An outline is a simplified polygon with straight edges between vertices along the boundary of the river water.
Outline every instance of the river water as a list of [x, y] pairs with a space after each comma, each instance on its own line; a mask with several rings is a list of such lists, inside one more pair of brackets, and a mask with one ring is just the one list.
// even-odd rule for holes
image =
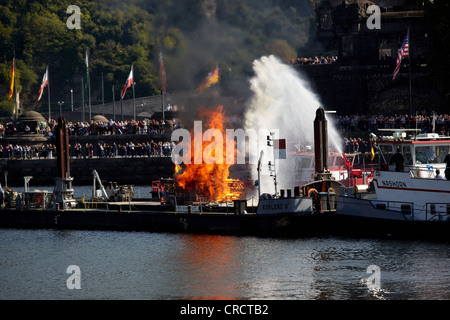
[[[423, 241], [406, 241], [383, 239], [314, 238], [296, 239], [277, 239], [269, 238], [139, 232], [0, 229], [0, 299], [58, 299], [63, 300], [96, 299], [150, 299], [154, 300], [205, 299], [337, 300], [406, 299], [413, 300], [450, 299], [450, 249], [448, 244]], [[76, 266], [78, 271], [73, 271], [69, 266]]]

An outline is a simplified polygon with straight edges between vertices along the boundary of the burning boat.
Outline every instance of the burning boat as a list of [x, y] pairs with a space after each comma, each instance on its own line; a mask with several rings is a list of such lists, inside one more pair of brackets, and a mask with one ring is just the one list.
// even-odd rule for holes
[[[26, 203], [22, 194], [6, 191], [0, 199], [0, 227], [38, 228], [139, 230], [172, 232], [272, 235], [302, 235], [313, 230], [312, 226], [317, 224], [316, 219], [299, 223], [299, 210], [294, 205], [293, 210], [284, 210], [292, 199], [283, 197], [260, 202], [257, 207], [249, 206], [245, 197], [244, 183], [238, 179], [233, 179], [229, 174], [229, 164], [199, 164], [187, 165], [171, 180], [159, 181], [160, 202], [151, 201], [145, 202], [132, 200], [128, 195], [125, 202], [116, 202], [118, 194], [108, 193], [100, 182], [100, 189], [95, 192], [95, 202], [78, 201], [74, 199], [68, 157], [68, 136], [64, 118], [60, 117], [58, 121], [58, 140], [59, 146], [57, 150], [58, 175], [54, 192], [42, 192], [45, 198], [36, 197]], [[301, 211], [311, 217], [311, 211]], [[94, 180], [100, 181], [99, 176], [94, 174]], [[309, 197], [305, 202], [312, 203]], [[173, 196], [173, 202], [168, 200]], [[296, 193], [297, 198], [301, 195]]]

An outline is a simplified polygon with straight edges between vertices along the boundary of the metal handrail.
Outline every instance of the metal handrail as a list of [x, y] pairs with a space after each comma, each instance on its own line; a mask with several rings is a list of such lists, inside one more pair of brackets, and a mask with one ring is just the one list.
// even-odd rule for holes
[[[387, 207], [383, 210], [388, 210], [394, 212], [400, 212], [406, 220], [414, 220], [415, 213], [414, 210], [415, 210], [413, 202], [393, 201], [385, 200], [381, 200], [371, 199], [370, 202], [372, 206], [374, 209], [378, 209], [374, 203], [379, 204], [383, 204], [383, 203], [387, 204]], [[406, 217], [404, 212], [401, 209], [401, 205], [404, 204], [410, 205], [411, 211], [411, 215], [410, 217]], [[399, 211], [388, 208], [390, 203], [399, 203], [400, 205], [400, 209]]]
[[[436, 218], [438, 218], [439, 221], [441, 221], [443, 217], [447, 217], [450, 216], [450, 203], [426, 203], [425, 206], [425, 217], [427, 221], [430, 221]], [[436, 211], [436, 213], [432, 213], [432, 205], [436, 206], [437, 205], [445, 206], [446, 207], [446, 211]], [[428, 214], [432, 215], [430, 216], [432, 217], [428, 218]], [[428, 209], [428, 208], [430, 208], [430, 213]]]

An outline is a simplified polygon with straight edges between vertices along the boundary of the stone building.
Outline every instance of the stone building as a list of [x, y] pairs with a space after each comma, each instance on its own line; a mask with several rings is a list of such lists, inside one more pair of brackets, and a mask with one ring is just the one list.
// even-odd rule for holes
[[[342, 113], [358, 113], [381, 112], [388, 110], [403, 113], [413, 113], [417, 110], [421, 110], [426, 101], [434, 99], [435, 93], [430, 81], [428, 81], [429, 73], [427, 61], [431, 53], [432, 36], [431, 27], [424, 14], [419, 8], [415, 0], [324, 0], [316, 2], [316, 33], [310, 46], [316, 49], [315, 55], [338, 55], [338, 62], [331, 65], [300, 66], [301, 71], [306, 73], [312, 82], [313, 87], [322, 99], [324, 106]], [[404, 59], [399, 75], [392, 82], [392, 75], [395, 68], [397, 54], [409, 29], [410, 36], [410, 59]], [[374, 4], [379, 7], [379, 28], [374, 28], [372, 15], [376, 12], [367, 9]], [[411, 61], [411, 91], [409, 85], [410, 63]]]
[[41, 126], [46, 126], [46, 119], [39, 113], [35, 111], [27, 111], [22, 114], [18, 119], [16, 123], [16, 128], [21, 131], [26, 132], [24, 127], [28, 126], [28, 129], [31, 134], [31, 132], [35, 133], [37, 128]]

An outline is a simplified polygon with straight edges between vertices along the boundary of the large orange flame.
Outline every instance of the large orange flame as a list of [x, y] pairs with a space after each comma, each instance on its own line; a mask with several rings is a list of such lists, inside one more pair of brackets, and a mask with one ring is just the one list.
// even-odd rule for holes
[[[204, 129], [214, 129], [218, 130], [222, 133], [223, 141], [222, 145], [216, 144], [215, 148], [211, 148], [212, 144], [218, 141], [202, 141], [202, 146], [201, 151], [194, 147], [194, 142], [191, 143], [191, 157], [192, 159], [191, 164], [186, 164], [182, 173], [178, 174], [176, 178], [177, 184], [185, 190], [194, 192], [196, 195], [211, 202], [223, 202], [243, 198], [243, 184], [238, 180], [229, 179], [229, 169], [231, 165], [226, 163], [225, 122], [225, 115], [223, 111], [223, 106], [220, 106], [216, 109], [202, 109], [199, 114], [203, 121], [204, 125]], [[223, 150], [222, 155], [223, 159], [222, 163], [218, 163], [211, 160], [216, 159], [216, 151], [222, 151], [219, 148]], [[202, 163], [198, 164], [194, 164], [194, 159], [203, 159]], [[204, 150], [209, 146], [206, 152]], [[220, 156], [220, 152], [217, 155]]]

